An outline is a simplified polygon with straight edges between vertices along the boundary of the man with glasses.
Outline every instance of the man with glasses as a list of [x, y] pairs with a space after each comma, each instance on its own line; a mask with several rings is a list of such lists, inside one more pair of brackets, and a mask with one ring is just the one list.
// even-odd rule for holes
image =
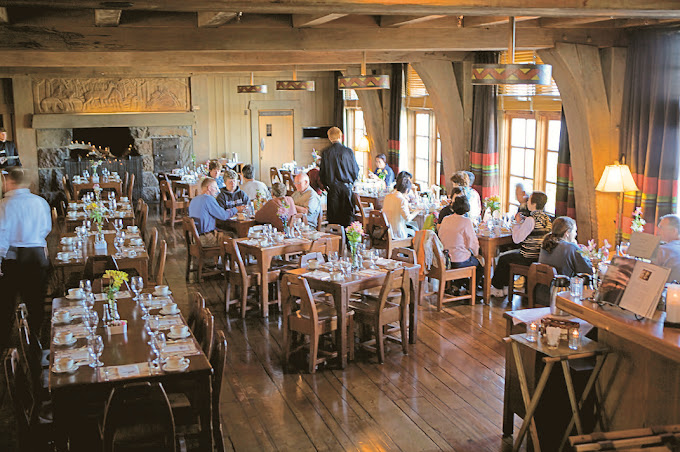
[[201, 187], [202, 193], [191, 200], [189, 207], [189, 216], [194, 219], [201, 243], [204, 247], [218, 246], [221, 240], [221, 233], [216, 226], [216, 220], [225, 221], [235, 215], [238, 211], [242, 211], [245, 207], [223, 209], [217, 202], [215, 198], [219, 192], [216, 181], [209, 177], [207, 177], [202, 180]]
[[308, 224], [316, 229], [318, 221], [318, 217], [321, 210], [321, 199], [314, 189], [310, 188], [310, 181], [308, 175], [303, 172], [296, 175], [294, 179], [294, 183], [296, 190], [292, 195], [297, 212], [306, 214], [308, 223]]
[[662, 267], [671, 269], [671, 273], [668, 279], [668, 283], [675, 280], [680, 281], [680, 216], [670, 214], [661, 217], [658, 227], [658, 234], [665, 243], [660, 245], [653, 263]]

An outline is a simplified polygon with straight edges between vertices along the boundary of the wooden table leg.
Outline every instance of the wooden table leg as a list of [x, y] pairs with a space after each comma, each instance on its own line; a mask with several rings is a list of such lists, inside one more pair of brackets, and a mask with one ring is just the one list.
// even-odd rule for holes
[[484, 302], [488, 304], [490, 299], [490, 295], [489, 294], [491, 285], [492, 271], [493, 262], [492, 261], [495, 256], [495, 251], [492, 256], [491, 248], [494, 248], [494, 252], [496, 247], [492, 247], [490, 243], [485, 242], [482, 248], [482, 255], [485, 261], [484, 268], [483, 296]]
[[410, 288], [410, 301], [409, 324], [409, 343], [414, 345], [417, 341], [418, 313], [419, 300], [418, 295], [420, 291], [419, 271], [412, 271], [414, 272], [409, 272], [411, 281]]
[[[506, 368], [504, 386], [503, 424], [502, 429], [504, 437], [510, 437], [513, 435], [514, 427], [514, 414], [510, 405], [510, 367], [511, 363], [510, 358], [512, 351], [511, 347], [506, 344]], [[507, 317], [506, 322], [506, 333], [505, 337], [509, 337], [512, 333], [513, 320]]]
[[268, 283], [269, 285], [268, 275], [272, 257], [265, 251], [261, 251], [258, 257], [258, 261], [260, 269], [261, 278], [261, 282], [260, 293], [262, 314], [264, 318], [268, 318], [269, 312], [268, 305], [269, 307], [269, 290]]
[[347, 354], [348, 350], [347, 331], [347, 322], [346, 317], [349, 295], [348, 291], [344, 288], [334, 287], [331, 294], [333, 298], [336, 309], [338, 319], [338, 323], [336, 333], [336, 341], [338, 344], [341, 370], [347, 366]]
[[522, 425], [513, 445], [513, 452], [517, 452], [527, 431], [531, 426], [531, 435], [534, 446], [534, 451], [540, 452], [540, 444], [538, 438], [535, 422], [533, 416], [544, 389], [553, 366], [555, 362], [551, 361], [546, 363], [532, 397], [529, 393], [529, 390], [520, 351], [516, 342], [512, 340], [512, 349], [517, 369], [520, 386], [525, 407], [525, 414]]

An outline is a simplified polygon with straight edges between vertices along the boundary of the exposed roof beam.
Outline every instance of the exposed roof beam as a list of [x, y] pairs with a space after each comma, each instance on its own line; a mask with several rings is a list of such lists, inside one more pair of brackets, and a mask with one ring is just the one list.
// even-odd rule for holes
[[[463, 21], [463, 26], [468, 28], [479, 27], [484, 27], [500, 25], [509, 23], [509, 16], [464, 16]], [[537, 16], [519, 16], [514, 18], [516, 23], [521, 22], [537, 19]]]
[[[565, 0], [558, 1], [552, 0], [417, 0], [254, 0], [165, 0], [161, 2], [157, 0], [134, 0], [129, 9], [160, 11], [181, 11], [188, 12], [221, 10], [268, 14], [327, 14], [331, 11], [341, 11], [348, 14], [383, 15], [388, 7], [391, 15], [429, 15], [436, 14], [459, 15], [529, 16], [556, 17], [609, 16], [619, 18], [669, 18], [680, 17], [680, 2], [672, 0]], [[101, 0], [1, 0], [0, 6], [32, 6], [73, 9], [78, 8], [96, 9], [101, 7]]]
[[120, 23], [120, 21], [122, 10], [118, 9], [94, 9], [95, 25], [99, 27], [117, 27]]
[[198, 12], [197, 17], [198, 27], [218, 27], [225, 24], [235, 18], [238, 14], [238, 12], [228, 12], [221, 11], [217, 12]]
[[292, 15], [292, 23], [294, 28], [299, 28], [319, 26], [338, 19], [347, 16], [347, 14], [340, 14], [330, 13], [332, 14], [312, 15]]
[[576, 26], [611, 20], [611, 17], [575, 17], [571, 18], [541, 18], [539, 21], [539, 25], [543, 27], [552, 28], [570, 28]]
[[380, 27], [400, 27], [406, 25], [410, 25], [429, 21], [445, 17], [447, 16], [443, 15], [429, 15], [425, 16], [419, 15], [417, 16], [381, 16], [380, 23]]
[[3, 7], [0, 7], [0, 24], [8, 24], [9, 22], [9, 17], [8, 13], [7, 8]]

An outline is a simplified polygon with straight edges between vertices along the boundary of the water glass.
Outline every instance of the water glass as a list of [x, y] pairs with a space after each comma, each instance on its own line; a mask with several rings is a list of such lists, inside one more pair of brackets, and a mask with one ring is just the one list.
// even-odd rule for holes
[[92, 285], [90, 280], [80, 280], [79, 285], [80, 289], [87, 295], [92, 293]]
[[581, 277], [574, 276], [570, 278], [570, 292], [572, 297], [580, 300], [582, 296], [583, 292], [584, 282]]
[[102, 336], [96, 335], [88, 338], [88, 351], [93, 361], [90, 364], [91, 367], [99, 367], [104, 365], [99, 358], [103, 352], [104, 346]]
[[142, 290], [144, 286], [143, 279], [141, 276], [133, 276], [131, 282], [131, 288], [132, 290], [135, 294], [134, 300], [137, 301], [139, 300], [139, 294]]

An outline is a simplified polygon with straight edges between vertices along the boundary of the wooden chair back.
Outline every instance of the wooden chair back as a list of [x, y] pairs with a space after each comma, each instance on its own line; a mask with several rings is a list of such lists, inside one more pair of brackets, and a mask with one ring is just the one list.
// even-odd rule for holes
[[122, 187], [124, 194], [123, 192], [122, 196], [127, 196], [129, 200], [130, 199], [130, 195], [127, 190], [129, 181], [129, 177], [130, 173], [126, 171], [123, 179], [123, 183]]
[[394, 290], [398, 290], [402, 291], [402, 303], [405, 302], [404, 279], [404, 268], [398, 268], [387, 272], [386, 276], [380, 291], [379, 297], [378, 312], [382, 312], [385, 308], [390, 293]]
[[283, 178], [278, 168], [274, 167], [270, 167], [270, 184], [272, 185], [277, 182], [283, 182]]
[[345, 230], [344, 226], [337, 224], [328, 224], [325, 229], [325, 231], [331, 234], [342, 236], [341, 237], [339, 249], [339, 256], [344, 256], [346, 248], [346, 237]]
[[70, 202], [73, 200], [74, 196], [73, 192], [73, 188], [68, 177], [65, 173], [62, 177], [62, 184], [65, 197], [68, 202]]
[[154, 277], [155, 263], [156, 250], [158, 245], [158, 230], [155, 226], [148, 235], [148, 239], [146, 248], [149, 258], [148, 265], [149, 275], [152, 279]]
[[148, 215], [148, 205], [144, 201], [140, 210], [137, 224], [140, 232], [140, 235], [144, 238], [146, 234], [146, 227]]
[[319, 232], [323, 230], [323, 225], [322, 227], [324, 213], [323, 209], [319, 209], [319, 213], [317, 219], [317, 224], [316, 228]]
[[194, 292], [192, 298], [189, 313], [187, 317], [187, 325], [189, 326], [197, 340], [199, 340], [200, 330], [200, 316], [202, 311], [206, 306], [204, 297], [198, 292]]
[[378, 249], [387, 249], [390, 232], [389, 226], [386, 218], [383, 212], [379, 210], [372, 210], [368, 213], [366, 231], [370, 239], [372, 247]]
[[203, 331], [203, 338], [199, 342], [203, 351], [209, 360], [211, 359], [213, 350], [213, 344], [215, 332], [214, 321], [214, 317], [209, 309], [210, 308], [204, 308], [201, 313], [201, 328]]
[[154, 277], [156, 285], [161, 285], [163, 284], [165, 264], [166, 264], [167, 252], [167, 242], [164, 240], [162, 240], [160, 245], [158, 257], [156, 261], [156, 266], [154, 272]]
[[[310, 330], [307, 334], [313, 334], [314, 325], [318, 325], [319, 317], [311, 290], [306, 279], [300, 276], [289, 274], [283, 276], [282, 289], [282, 293], [283, 303], [288, 303], [289, 308], [296, 299], [300, 299], [300, 312], [303, 318], [309, 319], [310, 323]], [[284, 308], [282, 312], [290, 312], [288, 311]]]
[[284, 185], [286, 185], [287, 191], [287, 196], [291, 196], [295, 191], [294, 179], [290, 171], [282, 171], [281, 174], [283, 181]]
[[410, 248], [399, 247], [393, 249], [390, 257], [391, 259], [400, 261], [412, 264], [416, 264], [416, 255], [414, 250]]
[[369, 202], [361, 201], [360, 197], [357, 193], [353, 193], [353, 202], [356, 220], [360, 222], [365, 229], [368, 223], [368, 218], [369, 214], [374, 208], [373, 204]]
[[[134, 186], [135, 180], [135, 174], [130, 172], [129, 177], [129, 178], [127, 182], [126, 187], [123, 189], [126, 194], [132, 204], [133, 201]], [[122, 194], [118, 194], [119, 198]]]
[[106, 270], [120, 270], [114, 257], [109, 255], [94, 255], [89, 257], [88, 255], [83, 273], [83, 279], [88, 279], [92, 281], [101, 278]]
[[289, 225], [294, 226], [298, 221], [302, 224], [307, 225], [308, 224], [308, 220], [306, 214], [300, 213], [299, 213], [292, 215], [289, 219]]
[[165, 179], [160, 181], [159, 183], [161, 199], [161, 203], [163, 206], [170, 207], [171, 205], [176, 203], [176, 199], [174, 191], [171, 183], [165, 175]]
[[209, 363], [213, 369], [212, 382], [212, 403], [213, 407], [212, 412], [213, 442], [218, 452], [225, 452], [225, 447], [223, 437], [224, 437], [221, 420], [220, 409], [220, 397], [223, 378], [226, 365], [227, 341], [223, 331], [219, 330], [217, 333], [213, 352], [213, 356]]
[[[127, 446], [138, 446], [144, 443], [144, 448], [152, 450], [175, 451], [176, 447], [174, 419], [171, 406], [166, 393], [161, 383], [145, 381], [114, 387], [110, 394], [105, 410], [103, 425], [103, 452], [113, 452], [119, 449], [119, 440], [126, 435], [119, 435], [118, 432], [134, 428], [137, 433], [134, 437], [134, 443]], [[140, 426], [146, 426], [146, 428], [136, 428]]]
[[194, 218], [190, 217], [182, 217], [183, 225], [183, 229], [188, 252], [192, 255], [194, 249], [201, 246], [201, 244]]
[[21, 362], [20, 352], [15, 348], [8, 350], [4, 362], [5, 373], [8, 393], [14, 409], [14, 416], [18, 425], [18, 435], [20, 450], [31, 450], [26, 447], [30, 442], [30, 434], [31, 428], [38, 420], [38, 403], [29, 385], [29, 379]]
[[309, 252], [309, 253], [302, 255], [300, 259], [300, 267], [306, 267], [307, 263], [311, 260], [317, 260], [319, 264], [320, 263], [324, 263], [325, 261], [324, 255], [320, 252]]
[[246, 267], [236, 240], [227, 237], [221, 245], [221, 255], [222, 253], [225, 272], [225, 308], [227, 312], [232, 303], [230, 293], [232, 284], [240, 287], [241, 293], [240, 299], [241, 317], [245, 319], [247, 304], [247, 297], [249, 285], [249, 280], [252, 275], [248, 274]]
[[539, 263], [532, 263], [529, 267], [526, 283], [527, 285], [528, 307], [533, 309], [535, 302], [536, 285], [544, 285], [550, 287], [553, 280], [558, 274], [556, 269], [550, 265]]
[[38, 400], [37, 394], [39, 393], [42, 387], [41, 377], [42, 373], [41, 359], [42, 357], [42, 349], [39, 341], [35, 334], [30, 329], [26, 320], [22, 320], [18, 325], [18, 330], [20, 350], [20, 360], [23, 367], [23, 370], [27, 377], [27, 383], [32, 397]]
[[51, 212], [52, 229], [56, 234], [60, 234], [61, 230], [60, 221], [59, 223], [59, 218], [56, 207], [52, 207]]

